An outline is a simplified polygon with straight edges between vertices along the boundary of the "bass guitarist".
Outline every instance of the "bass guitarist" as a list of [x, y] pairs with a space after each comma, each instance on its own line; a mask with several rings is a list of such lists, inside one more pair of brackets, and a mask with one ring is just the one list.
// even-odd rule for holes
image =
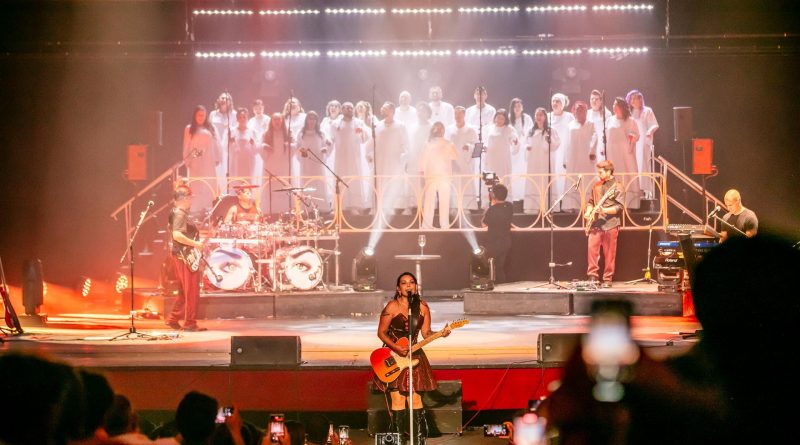
[[[425, 338], [435, 334], [431, 329], [431, 315], [428, 305], [418, 294], [416, 277], [411, 272], [404, 272], [397, 278], [396, 293], [381, 312], [377, 334], [382, 342], [405, 360], [412, 346], [420, 333]], [[427, 436], [427, 429], [420, 391], [431, 391], [436, 389], [438, 385], [429, 362], [423, 350], [419, 349], [411, 355], [419, 362], [413, 369], [413, 393], [411, 401], [413, 407], [415, 444], [424, 444]], [[377, 387], [391, 395], [391, 418], [392, 432], [400, 433], [402, 441], [409, 424], [406, 408], [409, 394], [409, 371], [406, 367], [394, 381], [385, 384], [376, 377], [374, 380]], [[411, 331], [412, 345], [400, 340], [409, 337]], [[451, 332], [446, 326], [440, 335], [447, 336]], [[411, 316], [409, 321], [409, 304]]]
[[[169, 215], [169, 224], [168, 231], [171, 235], [171, 259], [179, 284], [179, 293], [171, 312], [165, 319], [166, 324], [173, 329], [192, 332], [207, 330], [198, 326], [196, 319], [200, 290], [200, 281], [202, 277], [202, 269], [197, 267], [201, 259], [198, 255], [203, 247], [203, 243], [197, 240], [199, 232], [196, 226], [190, 221], [188, 212], [192, 204], [192, 191], [187, 185], [179, 185], [173, 193], [174, 205]], [[183, 319], [183, 326], [178, 322]]]
[[584, 215], [588, 229], [588, 280], [592, 282], [598, 282], [599, 272], [599, 260], [601, 253], [601, 248], [604, 261], [602, 288], [611, 288], [615, 267], [615, 261], [621, 214], [624, 206], [616, 199], [619, 195], [618, 184], [613, 175], [615, 166], [611, 160], [605, 160], [596, 165], [599, 179], [590, 190]]

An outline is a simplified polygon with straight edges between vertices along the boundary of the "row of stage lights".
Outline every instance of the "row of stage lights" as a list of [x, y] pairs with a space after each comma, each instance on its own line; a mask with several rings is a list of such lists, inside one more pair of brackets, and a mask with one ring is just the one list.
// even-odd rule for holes
[[[540, 49], [519, 51], [515, 49], [470, 49], [453, 51], [448, 50], [331, 50], [324, 53], [328, 58], [356, 58], [385, 57], [390, 55], [394, 57], [441, 57], [450, 56], [454, 54], [458, 56], [514, 56], [520, 54], [524, 56], [574, 56], [586, 53], [597, 55], [617, 55], [646, 54], [650, 50], [646, 47], [606, 47], [596, 48], [592, 47], [584, 49]], [[200, 51], [195, 53], [195, 58], [206, 59], [253, 59], [259, 56], [265, 58], [292, 59], [304, 59], [319, 58], [324, 54], [320, 51], [226, 51], [221, 52], [207, 51]]]
[[[454, 12], [465, 14], [483, 14], [518, 13], [523, 9], [519, 6], [497, 6], [495, 7], [426, 8], [393, 8], [388, 10], [383, 8], [327, 8], [323, 10], [315, 9], [283, 9], [261, 10], [257, 11], [245, 9], [201, 9], [193, 10], [193, 16], [251, 16], [257, 14], [261, 16], [309, 16], [318, 15], [322, 13], [330, 15], [383, 15], [388, 13], [400, 15], [413, 15], [450, 14]], [[549, 5], [531, 6], [524, 8], [526, 13], [558, 13], [585, 12], [589, 10], [599, 13], [608, 12], [642, 12], [653, 11], [654, 7], [652, 4], [637, 3], [625, 3], [623, 4], [604, 4], [589, 6], [580, 4], [568, 5]]]

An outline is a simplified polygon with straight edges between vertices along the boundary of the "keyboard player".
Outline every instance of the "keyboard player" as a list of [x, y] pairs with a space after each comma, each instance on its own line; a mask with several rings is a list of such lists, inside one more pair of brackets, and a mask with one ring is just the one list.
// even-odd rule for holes
[[742, 205], [740, 192], [734, 189], [727, 191], [724, 197], [724, 201], [728, 211], [721, 219], [720, 236], [720, 242], [724, 242], [728, 238], [734, 236], [744, 236], [751, 237], [757, 234], [758, 226], [758, 220], [755, 213]]

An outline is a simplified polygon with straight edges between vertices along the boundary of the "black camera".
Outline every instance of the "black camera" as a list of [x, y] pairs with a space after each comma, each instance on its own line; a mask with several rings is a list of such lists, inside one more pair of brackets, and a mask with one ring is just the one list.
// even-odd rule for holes
[[403, 445], [400, 439], [400, 435], [397, 433], [377, 433], [375, 436], [375, 445]]
[[482, 175], [482, 179], [485, 185], [491, 188], [491, 187], [500, 183], [500, 179], [496, 173], [494, 172], [483, 172]]

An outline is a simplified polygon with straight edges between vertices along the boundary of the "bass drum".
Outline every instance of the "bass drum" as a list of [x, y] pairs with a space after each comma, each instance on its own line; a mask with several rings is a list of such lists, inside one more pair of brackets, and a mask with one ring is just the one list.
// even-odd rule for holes
[[253, 263], [248, 253], [243, 250], [232, 247], [220, 247], [213, 251], [207, 258], [208, 264], [205, 270], [205, 276], [207, 281], [213, 286], [222, 290], [235, 290], [243, 288], [248, 282], [251, 276], [253, 269]]
[[321, 258], [317, 251], [312, 247], [304, 245], [290, 248], [280, 249], [278, 253], [278, 257], [280, 264], [280, 269], [283, 276], [283, 280], [291, 288], [302, 290], [310, 290], [315, 288], [321, 283], [323, 272], [323, 263]]

